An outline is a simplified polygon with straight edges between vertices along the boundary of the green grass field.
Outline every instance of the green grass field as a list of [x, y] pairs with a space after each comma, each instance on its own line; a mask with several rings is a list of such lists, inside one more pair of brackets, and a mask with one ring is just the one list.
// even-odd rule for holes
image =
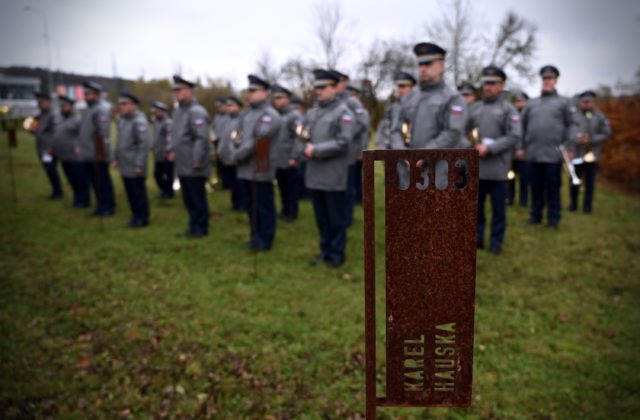
[[[124, 227], [130, 215], [119, 176], [113, 173], [118, 203], [117, 216], [103, 221], [88, 218], [88, 211], [72, 209], [68, 198], [61, 202], [47, 201], [48, 186], [29, 136], [21, 136], [18, 148], [12, 150], [18, 195], [17, 203], [12, 200], [6, 135], [2, 133], [0, 152], [0, 418], [112, 418], [116, 417], [223, 418], [358, 418], [364, 411], [363, 209], [356, 210], [356, 222], [349, 232], [347, 265], [338, 270], [307, 266], [306, 261], [317, 253], [317, 235], [310, 203], [302, 202], [300, 219], [293, 224], [279, 224], [274, 249], [258, 256], [259, 278], [254, 278], [254, 255], [242, 247], [248, 236], [246, 215], [231, 212], [227, 191], [216, 191], [208, 195], [212, 211], [210, 236], [200, 240], [180, 239], [174, 235], [186, 228], [186, 214], [179, 196], [171, 202], [159, 202], [151, 177], [147, 180], [152, 200], [152, 223], [146, 230], [132, 230]], [[640, 199], [600, 187], [592, 216], [565, 213], [559, 232], [525, 225], [527, 210], [511, 207], [504, 253], [497, 258], [485, 252], [478, 253], [473, 405], [468, 409], [381, 409], [380, 418], [591, 418], [640, 419]], [[384, 327], [379, 317], [379, 335], [384, 338]], [[384, 392], [380, 375], [379, 394]]]

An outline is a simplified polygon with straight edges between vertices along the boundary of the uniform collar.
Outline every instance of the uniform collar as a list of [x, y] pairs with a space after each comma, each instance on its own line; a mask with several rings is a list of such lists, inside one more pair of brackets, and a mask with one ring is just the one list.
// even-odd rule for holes
[[280, 109], [277, 109], [278, 113], [282, 115], [289, 113], [291, 111], [292, 107], [291, 105], [288, 105]]
[[194, 99], [191, 100], [183, 103], [179, 103], [179, 107], [182, 108], [188, 108], [192, 106], [192, 105], [196, 103], [196, 100]]
[[421, 81], [420, 84], [420, 89], [423, 91], [435, 90], [444, 86], [444, 80], [442, 77], [441, 79], [435, 82], [429, 82]]
[[557, 90], [552, 90], [554, 91], [542, 91], [541, 96], [541, 97], [545, 97], [558, 96]]
[[328, 107], [332, 105], [338, 101], [338, 100], [337, 96], [336, 98], [330, 100], [322, 101], [318, 101], [318, 104], [320, 108], [324, 108]]
[[267, 99], [263, 99], [265, 100], [249, 104], [252, 109], [259, 109], [265, 107], [267, 103]]

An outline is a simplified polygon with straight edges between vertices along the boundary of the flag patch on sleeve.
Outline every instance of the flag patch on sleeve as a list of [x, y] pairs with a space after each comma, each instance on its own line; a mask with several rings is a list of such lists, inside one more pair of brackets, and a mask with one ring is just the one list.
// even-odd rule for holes
[[463, 107], [458, 105], [453, 105], [451, 108], [451, 113], [454, 115], [461, 115], [463, 112]]
[[512, 123], [516, 123], [520, 121], [520, 119], [519, 115], [512, 115], [511, 118]]
[[146, 126], [142, 124], [138, 125], [137, 131], [140, 133], [145, 133], [147, 130]]
[[102, 123], [106, 123], [108, 119], [109, 118], [105, 115], [103, 114], [99, 116], [99, 121]]
[[348, 125], [352, 124], [353, 120], [353, 119], [350, 115], [346, 114], [344, 115], [343, 115], [341, 119], [342, 123]]
[[198, 118], [193, 121], [195, 122], [193, 122], [196, 127], [200, 127], [204, 126], [204, 119], [202, 118]]
[[264, 115], [261, 120], [262, 123], [266, 124], [270, 124], [272, 122], [272, 118], [268, 115]]

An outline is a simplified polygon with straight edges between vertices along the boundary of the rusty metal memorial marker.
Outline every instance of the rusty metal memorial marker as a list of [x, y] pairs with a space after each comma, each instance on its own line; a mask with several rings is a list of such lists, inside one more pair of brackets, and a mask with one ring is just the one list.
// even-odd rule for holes
[[[474, 318], [478, 173], [478, 153], [472, 149], [453, 149], [449, 150], [370, 150], [363, 153], [365, 229], [366, 416], [374, 420], [377, 406], [434, 407], [465, 407], [471, 404]], [[386, 396], [376, 397], [375, 247], [374, 161], [382, 161], [384, 165], [385, 202], [386, 314]]]

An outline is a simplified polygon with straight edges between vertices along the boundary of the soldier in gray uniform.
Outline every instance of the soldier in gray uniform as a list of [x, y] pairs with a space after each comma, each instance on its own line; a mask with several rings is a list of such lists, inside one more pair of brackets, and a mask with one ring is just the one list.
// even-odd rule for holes
[[464, 101], [468, 109], [476, 100], [477, 90], [475, 86], [470, 82], [464, 81], [458, 85], [457, 89], [463, 97]]
[[[507, 203], [511, 206], [514, 203], [516, 191], [516, 178], [518, 179], [519, 187], [519, 202], [521, 207], [526, 207], [528, 204], [529, 189], [530, 182], [529, 165], [520, 155], [516, 149], [512, 160], [512, 167], [515, 177], [509, 180], [509, 186]], [[521, 114], [525, 107], [529, 97], [525, 92], [519, 91], [514, 94], [514, 105], [520, 114]]]
[[223, 185], [227, 185], [230, 190], [232, 209], [236, 211], [249, 211], [248, 197], [244, 196], [242, 189], [237, 178], [237, 174], [236, 165], [233, 159], [234, 141], [239, 140], [237, 137], [242, 114], [243, 103], [240, 98], [232, 95], [227, 99], [225, 109], [227, 114], [226, 119], [216, 133], [218, 137], [216, 155], [217, 153], [217, 161], [220, 167], [222, 181]]
[[413, 89], [416, 84], [416, 80], [410, 73], [399, 71], [394, 74], [394, 80], [396, 87], [395, 93], [396, 101], [388, 103], [385, 112], [385, 116], [378, 126], [376, 143], [380, 148], [391, 149], [391, 129], [394, 120], [398, 118], [402, 102], [408, 98], [413, 93]]
[[281, 204], [280, 218], [286, 222], [293, 222], [298, 217], [298, 200], [296, 188], [296, 180], [298, 160], [296, 151], [296, 127], [301, 124], [302, 116], [290, 103], [292, 95], [291, 91], [279, 85], [274, 85], [271, 90], [271, 96], [274, 107], [280, 115], [281, 121], [272, 151], [271, 161], [276, 170], [275, 174], [280, 192]]
[[100, 84], [86, 80], [83, 84], [85, 99], [87, 103], [87, 108], [82, 115], [80, 133], [80, 158], [87, 164], [87, 171], [90, 177], [96, 199], [96, 208], [93, 215], [100, 217], [109, 217], [115, 213], [115, 199], [112, 181], [109, 171], [110, 149], [110, 143], [111, 105], [101, 98], [103, 88]]
[[335, 73], [317, 68], [314, 72], [314, 90], [317, 100], [316, 104], [305, 116], [305, 123], [309, 132], [309, 142], [305, 145], [304, 154], [308, 158], [305, 179], [306, 186], [311, 192], [315, 217], [320, 236], [320, 254], [310, 261], [311, 266], [324, 261], [329, 267], [338, 267], [345, 262], [346, 232], [348, 219], [347, 184], [348, 180], [349, 144], [353, 141], [355, 121], [355, 117], [344, 101], [338, 99], [336, 85], [340, 81]]
[[60, 104], [60, 115], [55, 125], [53, 145], [54, 153], [61, 161], [64, 172], [73, 190], [73, 197], [72, 206], [75, 208], [86, 208], [90, 206], [90, 183], [85, 163], [80, 160], [80, 152], [79, 137], [81, 121], [80, 115], [74, 111], [74, 101], [66, 96], [59, 96], [58, 100]]
[[152, 146], [152, 151], [154, 158], [154, 177], [160, 192], [160, 199], [168, 199], [174, 196], [173, 186], [174, 178], [174, 164], [175, 156], [171, 138], [172, 120], [168, 115], [168, 106], [164, 103], [159, 101], [155, 101], [152, 106], [154, 118], [153, 124], [154, 128], [154, 140]]
[[184, 237], [195, 238], [205, 237], [208, 233], [209, 221], [209, 211], [206, 194], [205, 183], [211, 172], [210, 147], [209, 131], [210, 117], [206, 110], [197, 102], [194, 90], [196, 84], [175, 74], [173, 78], [174, 83], [173, 90], [179, 105], [174, 111], [172, 119], [172, 144], [175, 155], [176, 174], [179, 178], [184, 204], [189, 214], [189, 220], [188, 229], [179, 235]]
[[548, 65], [541, 68], [540, 73], [542, 80], [542, 95], [529, 101], [522, 114], [523, 140], [523, 152], [518, 153], [519, 157], [524, 157], [530, 164], [532, 179], [532, 205], [529, 225], [542, 223], [543, 209], [547, 204], [547, 227], [557, 229], [561, 216], [561, 202], [560, 195], [562, 164], [562, 155], [559, 147], [568, 142], [573, 131], [575, 109], [568, 98], [558, 95], [555, 87], [560, 73], [556, 67]]
[[[228, 117], [228, 107], [226, 98], [215, 98], [216, 111], [212, 125], [212, 139], [214, 150], [217, 151], [222, 132], [226, 130], [224, 127], [229, 118]], [[220, 160], [219, 156], [217, 156], [216, 163], [216, 172], [221, 182], [221, 187], [226, 190], [231, 188], [229, 181], [225, 176], [225, 172], [224, 169], [225, 163]]]
[[[455, 90], [446, 85], [443, 78], [446, 51], [437, 45], [430, 43], [420, 43], [415, 45], [413, 50], [417, 57], [419, 69], [420, 90], [403, 101], [398, 118], [394, 121], [391, 132], [392, 149], [428, 149], [461, 148], [468, 147], [470, 144], [465, 135], [466, 109], [462, 96]], [[446, 169], [438, 167], [436, 171], [436, 178], [435, 183], [438, 188], [445, 188], [448, 182]], [[408, 185], [410, 181], [407, 167], [399, 166], [398, 177], [401, 185]]]
[[237, 176], [242, 186], [244, 196], [249, 198], [250, 241], [246, 245], [256, 251], [265, 251], [271, 248], [276, 233], [276, 214], [273, 187], [273, 182], [275, 178], [275, 169], [270, 160], [275, 139], [279, 129], [281, 117], [268, 101], [270, 84], [256, 75], [249, 75], [248, 100], [250, 107], [243, 116], [239, 128], [239, 138], [238, 147], [234, 150], [233, 157], [237, 164]]
[[489, 66], [482, 69], [482, 83], [483, 95], [482, 100], [474, 103], [469, 110], [469, 118], [467, 122], [467, 132], [477, 129], [477, 143], [474, 145], [480, 156], [479, 175], [477, 245], [480, 249], [484, 248], [485, 212], [484, 205], [486, 197], [490, 197], [492, 213], [491, 228], [491, 236], [489, 252], [500, 255], [506, 229], [506, 210], [507, 178], [513, 150], [521, 138], [522, 133], [519, 113], [503, 94], [505, 80], [507, 76], [502, 69], [494, 66]]
[[[350, 148], [350, 167], [353, 189], [350, 203], [351, 207], [349, 225], [351, 225], [353, 214], [353, 207], [357, 204], [362, 204], [363, 197], [362, 194], [362, 151], [368, 148], [370, 131], [371, 119], [370, 115], [367, 109], [363, 107], [357, 112], [361, 112], [361, 120], [365, 128], [361, 130], [355, 135]], [[364, 87], [363, 81], [350, 81], [347, 89], [353, 97], [362, 103], [362, 94]]]
[[147, 118], [144, 113], [139, 110], [139, 99], [134, 95], [128, 92], [122, 92], [118, 100], [118, 110], [120, 117], [118, 124], [118, 141], [116, 146], [114, 159], [112, 164], [115, 169], [119, 167], [132, 214], [128, 227], [135, 228], [143, 227], [149, 225], [149, 203], [145, 184], [147, 169], [147, 157], [149, 149], [149, 134]]
[[37, 93], [36, 96], [40, 112], [36, 119], [37, 123], [37, 127], [31, 133], [35, 135], [36, 143], [36, 150], [38, 158], [42, 163], [43, 167], [52, 187], [52, 192], [49, 198], [54, 200], [63, 198], [63, 193], [59, 175], [57, 169], [57, 163], [58, 159], [53, 153], [53, 137], [54, 133], [56, 116], [51, 106], [51, 96], [47, 93]]
[[370, 120], [369, 114], [358, 97], [354, 95], [348, 90], [350, 79], [348, 75], [332, 68], [330, 71], [340, 80], [336, 86], [338, 100], [345, 102], [355, 118], [354, 130], [352, 142], [349, 146], [349, 173], [347, 197], [349, 206], [347, 220], [348, 226], [351, 226], [352, 220], [353, 207], [356, 199], [357, 184], [356, 167], [357, 156], [360, 146], [360, 139], [364, 132], [369, 130]]
[[[575, 116], [576, 124], [575, 135], [571, 139], [571, 148], [573, 152], [573, 162], [577, 176], [581, 178], [585, 185], [585, 192], [582, 210], [587, 214], [592, 212], [596, 177], [601, 150], [602, 143], [611, 137], [611, 130], [608, 119], [602, 112], [594, 109], [594, 100], [597, 94], [593, 91], [587, 90], [579, 95], [579, 109]], [[576, 211], [578, 206], [579, 185], [570, 184], [570, 211]]]

